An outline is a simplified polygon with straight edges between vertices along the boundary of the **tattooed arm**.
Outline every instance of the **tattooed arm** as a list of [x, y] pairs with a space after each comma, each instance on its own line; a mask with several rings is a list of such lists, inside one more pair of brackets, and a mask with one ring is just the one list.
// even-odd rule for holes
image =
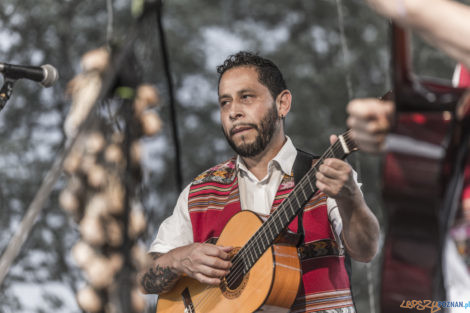
[[139, 275], [140, 286], [142, 291], [147, 294], [161, 294], [171, 290], [171, 289], [180, 277], [181, 276], [174, 272], [169, 267], [161, 266], [155, 261], [164, 254], [162, 253], [151, 252], [149, 255], [153, 261], [151, 266], [148, 267], [147, 270]]
[[232, 248], [203, 243], [195, 243], [174, 249], [166, 253], [150, 253], [151, 263], [145, 271], [139, 274], [139, 281], [142, 292], [149, 294], [163, 294], [171, 290], [172, 288], [183, 274], [198, 280], [202, 283], [217, 285], [220, 283], [220, 278], [228, 274], [231, 264], [228, 253]]

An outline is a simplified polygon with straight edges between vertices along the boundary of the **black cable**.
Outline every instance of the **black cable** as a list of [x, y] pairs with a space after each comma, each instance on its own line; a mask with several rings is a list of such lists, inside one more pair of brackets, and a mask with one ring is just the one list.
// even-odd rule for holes
[[162, 20], [163, 0], [158, 0], [156, 4], [157, 10], [157, 21], [160, 43], [163, 64], [167, 81], [169, 97], [170, 109], [170, 114], [172, 134], [175, 150], [175, 162], [176, 180], [177, 188], [179, 192], [182, 190], [182, 175], [180, 153], [180, 147], [175, 106], [175, 102], [174, 91], [167, 48], [164, 30], [163, 29]]

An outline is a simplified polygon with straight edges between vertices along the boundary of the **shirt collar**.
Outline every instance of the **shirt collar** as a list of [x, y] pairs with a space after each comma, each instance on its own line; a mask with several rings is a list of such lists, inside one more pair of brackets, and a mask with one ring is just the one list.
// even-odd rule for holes
[[[292, 172], [293, 166], [297, 153], [297, 151], [292, 142], [290, 138], [286, 135], [286, 141], [283, 146], [275, 157], [269, 162], [268, 167], [272, 165], [270, 164], [276, 165], [284, 172], [282, 173], [292, 176]], [[237, 170], [241, 170], [248, 173], [250, 171], [246, 167], [241, 157], [238, 154], [236, 161]]]

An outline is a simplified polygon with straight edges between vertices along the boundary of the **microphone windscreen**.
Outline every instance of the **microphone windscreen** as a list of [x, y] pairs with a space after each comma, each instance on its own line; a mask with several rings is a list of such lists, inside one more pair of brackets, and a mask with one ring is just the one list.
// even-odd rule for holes
[[41, 67], [44, 71], [44, 78], [41, 82], [41, 84], [45, 87], [49, 87], [53, 85], [58, 80], [59, 76], [57, 69], [53, 66], [49, 64], [46, 64], [41, 66]]

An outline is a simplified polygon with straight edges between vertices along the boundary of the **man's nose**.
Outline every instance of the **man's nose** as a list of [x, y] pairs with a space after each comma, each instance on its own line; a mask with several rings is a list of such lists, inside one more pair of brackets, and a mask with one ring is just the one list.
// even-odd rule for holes
[[241, 105], [238, 101], [234, 101], [231, 106], [230, 109], [229, 116], [231, 120], [235, 120], [243, 116], [242, 106]]

